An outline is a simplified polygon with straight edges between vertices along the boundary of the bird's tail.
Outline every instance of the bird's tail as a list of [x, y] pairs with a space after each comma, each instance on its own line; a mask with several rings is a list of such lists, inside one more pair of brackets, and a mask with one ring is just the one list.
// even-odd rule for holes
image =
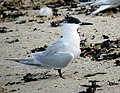
[[40, 62], [39, 62], [33, 57], [29, 57], [27, 58], [8, 58], [5, 60], [9, 60], [13, 61], [24, 64], [28, 65], [41, 66]]

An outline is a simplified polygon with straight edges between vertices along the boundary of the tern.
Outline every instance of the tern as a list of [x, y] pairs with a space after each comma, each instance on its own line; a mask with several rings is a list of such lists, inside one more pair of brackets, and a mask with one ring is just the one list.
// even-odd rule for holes
[[61, 69], [65, 68], [68, 64], [69, 63], [75, 60], [80, 54], [81, 53], [80, 48], [80, 38], [78, 32], [77, 32], [81, 24], [82, 25], [92, 25], [92, 23], [82, 22], [77, 18], [70, 16], [66, 16], [63, 22], [61, 29], [63, 33], [63, 36], [54, 43], [49, 46], [45, 51], [38, 52], [30, 54], [30, 56], [26, 58], [7, 58], [7, 60], [10, 60], [18, 62], [24, 64], [29, 65], [40, 66], [38, 67], [52, 68], [56, 70], [58, 70], [59, 75], [61, 78], [65, 78], [62, 76]]
[[92, 15], [95, 15], [100, 12], [107, 9], [117, 7], [120, 5], [120, 0], [95, 0], [97, 1], [84, 2], [82, 2], [76, 6], [100, 6], [96, 11], [92, 12]]

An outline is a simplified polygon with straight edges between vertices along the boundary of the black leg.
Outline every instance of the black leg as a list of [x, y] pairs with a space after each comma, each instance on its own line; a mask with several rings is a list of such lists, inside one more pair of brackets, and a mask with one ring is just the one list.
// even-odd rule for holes
[[62, 75], [61, 70], [62, 69], [58, 69], [59, 76], [64, 79], [65, 79]]

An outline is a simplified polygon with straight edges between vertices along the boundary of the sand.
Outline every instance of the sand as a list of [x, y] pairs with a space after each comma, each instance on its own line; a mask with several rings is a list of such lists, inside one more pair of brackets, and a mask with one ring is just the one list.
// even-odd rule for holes
[[[44, 23], [38, 23], [35, 21], [30, 22], [26, 21], [26, 23], [18, 24], [16, 24], [16, 21], [10, 22], [2, 22], [0, 23], [0, 27], [6, 27], [9, 29], [7, 30], [12, 30], [12, 32], [2, 33], [0, 33], [0, 82], [0, 86], [5, 89], [10, 93], [64, 93], [78, 93], [82, 91], [85, 91], [87, 87], [83, 87], [82, 85], [90, 85], [89, 80], [93, 80], [100, 81], [96, 83], [99, 85], [95, 93], [120, 93], [120, 66], [115, 66], [114, 62], [116, 61], [114, 60], [119, 60], [120, 58], [110, 60], [96, 61], [91, 61], [91, 58], [88, 57], [84, 58], [79, 56], [75, 61], [69, 64], [66, 68], [62, 69], [63, 75], [66, 79], [63, 79], [59, 77], [57, 71], [56, 71], [52, 69], [42, 69], [38, 67], [28, 66], [11, 61], [5, 60], [6, 58], [15, 57], [25, 57], [29, 55], [30, 51], [31, 50], [38, 47], [42, 47], [46, 44], [48, 46], [54, 42], [58, 39], [59, 39], [62, 34], [61, 31], [61, 26], [55, 27], [51, 27], [50, 22], [63, 18], [63, 16], [58, 18], [54, 18], [49, 20], [46, 19]], [[94, 24], [90, 26], [81, 26], [79, 30], [79, 32], [81, 40], [87, 38], [87, 43], [93, 43], [100, 42], [103, 40], [102, 36], [103, 34], [108, 36], [112, 40], [119, 39], [120, 37], [120, 13], [116, 13], [118, 14], [114, 14], [107, 16], [98, 16], [94, 17], [86, 16], [83, 14], [75, 15], [73, 16], [77, 17], [82, 20], [80, 21], [90, 22]], [[23, 77], [27, 74], [25, 73], [30, 73], [34, 75], [36, 75], [37, 80], [29, 82], [24, 82]], [[19, 18], [18, 17], [17, 21], [25, 19], [26, 20], [30, 20], [31, 16], [23, 16]], [[44, 79], [44, 74], [48, 76]], [[91, 39], [94, 34], [95, 38]], [[18, 39], [16, 42], [14, 41], [17, 39]], [[13, 41], [15, 42], [9, 43], [12, 41]], [[38, 78], [41, 77], [42, 75], [42, 78]]]

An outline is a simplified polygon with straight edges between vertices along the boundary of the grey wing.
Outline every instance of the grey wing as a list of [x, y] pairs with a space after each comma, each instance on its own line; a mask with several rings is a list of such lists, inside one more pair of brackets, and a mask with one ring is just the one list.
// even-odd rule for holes
[[67, 46], [68, 46], [70, 45], [66, 42], [61, 41], [63, 40], [59, 40], [57, 41], [50, 46], [44, 51], [42, 52], [32, 53], [31, 56], [37, 56], [41, 55], [44, 56], [51, 55], [57, 52], [61, 52], [66, 50]]
[[66, 42], [61, 40], [62, 39], [58, 40], [58, 41], [54, 43], [45, 50], [42, 55], [47, 56], [47, 55], [51, 55], [57, 52], [62, 52], [62, 51], [66, 52], [69, 45], [70, 44]]
[[109, 4], [120, 4], [120, 0], [106, 0], [106, 3]]
[[41, 63], [42, 66], [49, 67], [57, 68], [61, 68], [65, 67], [68, 63], [74, 59], [74, 56], [71, 52], [70, 54], [68, 50], [67, 52], [67, 49], [69, 45], [67, 42], [63, 42], [60, 40], [54, 43], [43, 52], [33, 53], [32, 56], [34, 56], [34, 57], [37, 61]]
[[52, 54], [54, 55], [41, 56], [38, 58], [36, 58], [37, 61], [41, 61], [39, 62], [43, 65], [42, 66], [46, 67], [57, 68], [62, 68], [66, 67], [69, 62], [73, 61], [74, 57], [75, 56], [71, 53], [63, 52], [59, 53], [61, 52], [57, 53]]
[[120, 0], [99, 0], [95, 1], [92, 5], [91, 3], [92, 6], [97, 5], [111, 5], [120, 3]]

